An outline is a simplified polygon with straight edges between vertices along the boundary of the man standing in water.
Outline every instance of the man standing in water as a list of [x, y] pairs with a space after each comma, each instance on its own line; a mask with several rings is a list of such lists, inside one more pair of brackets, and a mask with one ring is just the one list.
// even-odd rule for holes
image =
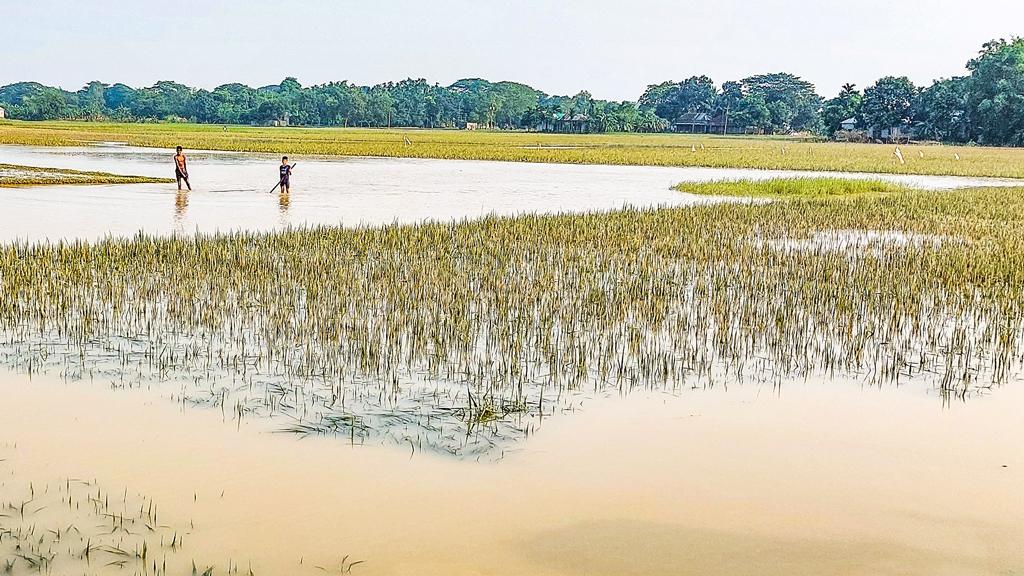
[[176, 155], [174, 156], [175, 170], [175, 176], [177, 183], [179, 192], [182, 191], [182, 182], [183, 180], [190, 192], [192, 190], [188, 179], [187, 162], [186, 156], [183, 154], [182, 147], [178, 146], [176, 149]]

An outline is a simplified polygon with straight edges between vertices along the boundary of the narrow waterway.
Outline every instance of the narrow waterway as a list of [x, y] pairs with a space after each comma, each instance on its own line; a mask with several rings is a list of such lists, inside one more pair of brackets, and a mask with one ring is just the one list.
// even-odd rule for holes
[[[51, 186], [0, 190], [4, 208], [0, 213], [0, 241], [78, 239], [93, 240], [107, 236], [129, 236], [141, 231], [159, 235], [238, 230], [266, 231], [309, 225], [375, 225], [528, 213], [581, 212], [611, 210], [625, 207], [679, 206], [712, 200], [671, 190], [678, 182], [823, 175], [819, 173], [733, 169], [571, 165], [411, 159], [294, 157], [293, 193], [287, 196], [269, 193], [276, 182], [280, 157], [263, 154], [188, 151], [193, 191], [179, 194], [174, 184], [87, 186]], [[164, 177], [173, 176], [172, 151], [110, 145], [68, 148], [0, 146], [0, 163]], [[1004, 180], [936, 176], [829, 174], [846, 178], [877, 178], [929, 189], [1021, 184]]]

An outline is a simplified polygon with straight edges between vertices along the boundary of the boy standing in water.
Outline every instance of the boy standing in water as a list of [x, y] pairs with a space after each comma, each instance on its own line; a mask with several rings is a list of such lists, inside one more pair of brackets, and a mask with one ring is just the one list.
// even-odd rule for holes
[[282, 194], [290, 194], [290, 178], [292, 166], [288, 164], [288, 157], [284, 156], [282, 159], [282, 163], [280, 167], [280, 190]]
[[175, 170], [175, 176], [179, 191], [182, 191], [182, 181], [184, 181], [190, 192], [192, 189], [188, 177], [186, 156], [183, 154], [182, 147], [178, 146], [176, 149], [176, 155], [174, 156]]

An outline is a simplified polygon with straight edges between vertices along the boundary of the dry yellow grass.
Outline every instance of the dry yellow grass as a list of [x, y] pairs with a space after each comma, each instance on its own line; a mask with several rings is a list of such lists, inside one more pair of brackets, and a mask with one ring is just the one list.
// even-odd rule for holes
[[734, 167], [994, 177], [1024, 178], [1024, 149], [911, 145], [901, 147], [907, 164], [898, 162], [890, 145], [829, 143], [781, 138], [723, 137], [653, 134], [560, 135], [517, 132], [468, 132], [462, 131], [229, 127], [210, 125], [88, 123], [80, 122], [0, 122], [0, 143], [64, 146], [104, 141], [117, 141], [138, 146], [169, 148], [180, 144], [185, 148], [312, 155], [340, 155], [630, 165]]

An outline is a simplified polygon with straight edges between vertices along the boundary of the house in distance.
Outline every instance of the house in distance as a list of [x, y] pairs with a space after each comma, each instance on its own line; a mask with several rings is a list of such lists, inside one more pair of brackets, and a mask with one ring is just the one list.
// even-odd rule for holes
[[732, 122], [728, 114], [723, 112], [716, 114], [701, 112], [689, 112], [683, 114], [673, 122], [673, 127], [676, 132], [690, 134], [744, 134], [748, 132], [747, 127], [740, 124]]

